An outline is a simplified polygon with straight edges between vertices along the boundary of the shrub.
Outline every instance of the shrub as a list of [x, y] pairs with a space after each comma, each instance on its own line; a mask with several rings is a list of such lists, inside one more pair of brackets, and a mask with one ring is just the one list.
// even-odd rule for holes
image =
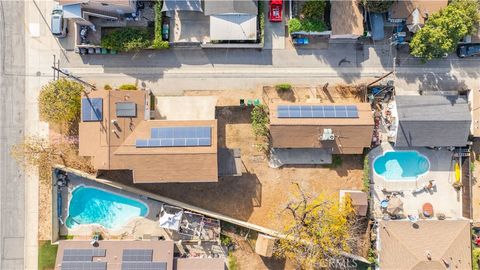
[[152, 48], [157, 49], [167, 49], [171, 46], [170, 45], [168, 41], [165, 41], [156, 39], [153, 41]]
[[121, 90], [137, 90], [137, 86], [133, 84], [123, 84], [118, 88]]
[[109, 84], [105, 84], [104, 86], [104, 90], [112, 90], [112, 88]]
[[110, 49], [116, 50], [122, 52], [135, 51], [147, 48], [152, 45], [151, 36], [149, 32], [145, 29], [141, 28], [134, 28], [129, 27], [115, 30], [103, 36], [101, 42], [101, 46]]
[[305, 19], [304, 20], [300, 20], [296, 18], [293, 18], [289, 20], [289, 32], [291, 33], [303, 31], [308, 32], [321, 32], [326, 30], [327, 28], [324, 22], [322, 21], [317, 21]]
[[71, 123], [80, 118], [81, 94], [84, 89], [83, 85], [74, 81], [63, 79], [58, 79], [60, 80], [53, 81], [42, 87], [38, 98], [40, 119], [51, 124]]
[[288, 91], [292, 89], [292, 86], [290, 84], [286, 83], [281, 83], [283, 84], [279, 84], [275, 86], [276, 90], [279, 91]]
[[479, 264], [480, 254], [480, 248], [474, 248], [472, 252], [473, 258], [473, 270], [480, 270]]
[[167, 49], [171, 46], [170, 45], [168, 41], [163, 41], [162, 38], [162, 11], [161, 11], [163, 3], [161, 0], [157, 0], [154, 7], [155, 17], [155, 18], [154, 39], [151, 48], [156, 49]]
[[227, 259], [228, 263], [228, 269], [231, 270], [238, 270], [239, 268], [238, 264], [237, 259], [233, 254], [234, 253], [230, 252], [229, 251]]
[[332, 158], [332, 163], [330, 164], [330, 168], [335, 168], [340, 167], [343, 163], [343, 161], [340, 155], [333, 155]]
[[363, 177], [363, 186], [362, 191], [369, 193], [370, 189], [370, 170], [368, 156], [366, 155], [364, 159]]
[[322, 0], [310, 0], [305, 2], [304, 6], [302, 8], [302, 15], [308, 20], [312, 20], [323, 21], [326, 4], [326, 2]]
[[289, 20], [288, 24], [289, 32], [291, 33], [301, 31], [302, 25], [302, 24], [298, 18], [293, 18]]
[[262, 105], [256, 106], [253, 109], [251, 113], [252, 126], [255, 136], [267, 136], [269, 131], [268, 128], [269, 119], [268, 118], [267, 108], [263, 103]]

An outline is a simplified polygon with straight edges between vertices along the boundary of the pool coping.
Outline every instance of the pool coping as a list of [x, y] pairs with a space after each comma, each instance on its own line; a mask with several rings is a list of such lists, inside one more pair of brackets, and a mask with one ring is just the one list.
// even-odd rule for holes
[[[81, 184], [74, 187], [71, 191], [69, 189], [68, 194], [69, 196], [67, 202], [67, 208], [68, 212], [65, 217], [65, 221], [63, 225], [70, 231], [74, 232], [76, 230], [80, 229], [80, 227], [91, 226], [99, 226], [108, 231], [114, 232], [121, 231], [124, 226], [128, 225], [132, 221], [136, 219], [145, 218], [150, 213], [150, 209], [149, 204], [145, 202], [131, 196], [118, 193], [118, 192], [108, 190], [104, 188], [83, 184]], [[108, 193], [112, 193], [116, 195], [121, 197], [125, 197], [138, 202], [145, 205], [147, 209], [147, 211], [144, 216], [139, 216], [133, 217], [127, 220], [127, 222], [118, 228], [108, 228], [98, 223], [80, 224], [73, 228], [69, 228], [66, 223], [69, 216], [70, 206], [71, 199], [73, 198], [73, 193], [79, 188], [91, 188], [101, 190]]]
[[[376, 156], [373, 160], [372, 165], [372, 170], [374, 174], [375, 175], [380, 178], [387, 182], [403, 182], [401, 183], [408, 182], [413, 182], [417, 181], [423, 176], [429, 173], [431, 167], [431, 163], [429, 158], [418, 151], [416, 150], [397, 150], [394, 149], [390, 150], [382, 151], [381, 155]], [[403, 179], [394, 179], [390, 180], [383, 176], [377, 173], [374, 166], [377, 159], [383, 156], [387, 153], [389, 153], [390, 152], [416, 152], [418, 155], [423, 157], [427, 160], [428, 164], [428, 169], [423, 173], [418, 175], [413, 179], [401, 180]]]

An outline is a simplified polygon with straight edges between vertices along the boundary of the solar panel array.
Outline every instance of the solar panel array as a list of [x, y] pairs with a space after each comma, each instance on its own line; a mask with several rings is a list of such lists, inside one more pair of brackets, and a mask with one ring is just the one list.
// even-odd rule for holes
[[119, 117], [136, 117], [137, 113], [136, 108], [136, 103], [132, 102], [119, 102], [117, 103], [116, 104], [116, 116]]
[[121, 270], [166, 270], [167, 268], [167, 263], [165, 262], [122, 262]]
[[149, 249], [124, 249], [123, 252], [122, 261], [126, 262], [127, 261], [147, 261], [151, 262], [153, 258], [153, 250]]
[[187, 147], [206, 146], [210, 146], [212, 143], [211, 127], [205, 126], [199, 126], [195, 127], [171, 127], [151, 128], [151, 139], [136, 139], [136, 147]]
[[358, 118], [358, 111], [357, 106], [353, 105], [279, 105], [277, 108], [277, 117], [280, 118]]
[[82, 98], [82, 121], [87, 122], [89, 122], [102, 121], [103, 113], [103, 99], [101, 98]]
[[107, 268], [107, 263], [105, 262], [62, 262], [61, 266], [61, 270], [106, 270]]
[[84, 261], [92, 261], [93, 257], [105, 257], [106, 253], [106, 249], [65, 249], [64, 252], [63, 257], [63, 261], [72, 262], [77, 261], [75, 262]]

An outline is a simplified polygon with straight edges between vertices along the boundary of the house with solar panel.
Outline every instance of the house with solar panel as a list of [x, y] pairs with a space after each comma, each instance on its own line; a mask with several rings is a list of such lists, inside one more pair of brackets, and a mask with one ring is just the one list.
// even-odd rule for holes
[[209, 119], [198, 120], [163, 120], [151, 119], [149, 94], [144, 91], [109, 91], [103, 90], [90, 92], [81, 98], [81, 121], [79, 127], [79, 155], [91, 157], [93, 166], [98, 172], [114, 170], [131, 170], [134, 183], [189, 182], [218, 182], [217, 147], [217, 120], [213, 118]]
[[269, 106], [270, 114], [270, 132], [272, 144], [272, 165], [279, 166], [286, 164], [328, 164], [332, 162], [332, 154], [362, 154], [365, 148], [369, 148], [371, 144], [374, 125], [372, 110], [370, 104], [364, 103], [339, 104], [335, 103], [330, 104], [326, 103], [288, 103], [272, 101]]
[[98, 241], [95, 245], [91, 245], [91, 241], [73, 240], [63, 240], [59, 242], [55, 266], [54, 270], [143, 270], [192, 270], [196, 269], [221, 270], [225, 269], [225, 257], [181, 257], [177, 255], [181, 253], [173, 241], [168, 240], [156, 241], [113, 240]]

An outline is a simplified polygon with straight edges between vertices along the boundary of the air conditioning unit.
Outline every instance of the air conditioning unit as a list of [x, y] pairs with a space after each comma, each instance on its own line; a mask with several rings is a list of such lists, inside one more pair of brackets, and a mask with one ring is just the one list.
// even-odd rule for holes
[[324, 129], [322, 136], [322, 140], [325, 141], [330, 141], [335, 140], [335, 136], [332, 131], [331, 129]]

